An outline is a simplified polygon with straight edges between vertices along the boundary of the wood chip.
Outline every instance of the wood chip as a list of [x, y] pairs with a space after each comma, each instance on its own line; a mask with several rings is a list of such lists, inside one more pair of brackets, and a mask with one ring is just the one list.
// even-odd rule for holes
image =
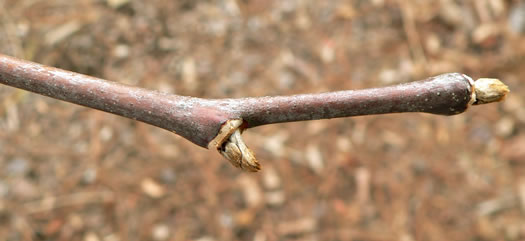
[[504, 137], [508, 137], [514, 132], [515, 128], [515, 122], [514, 118], [508, 117], [510, 116], [506, 116], [502, 118], [495, 124], [495, 133], [499, 136]]
[[57, 44], [66, 39], [73, 34], [79, 30], [83, 26], [77, 21], [71, 21], [66, 23], [65, 23], [49, 32], [45, 35], [44, 41], [46, 45], [51, 46]]
[[285, 156], [286, 152], [285, 151], [285, 147], [286, 147], [285, 143], [289, 138], [289, 134], [288, 132], [280, 131], [271, 136], [269, 136], [265, 138], [263, 148], [270, 152], [277, 157], [281, 158]]
[[271, 206], [281, 206], [285, 201], [285, 194], [283, 191], [279, 190], [280, 191], [272, 191], [265, 193], [265, 195], [266, 203]]
[[355, 177], [357, 185], [357, 198], [359, 203], [362, 204], [367, 204], [370, 199], [370, 172], [365, 168], [358, 168], [356, 171]]
[[118, 8], [130, 2], [130, 0], [107, 0], [107, 4], [111, 7], [114, 8]]
[[158, 224], [153, 227], [152, 234], [153, 239], [159, 241], [166, 240], [169, 238], [170, 232], [168, 225], [164, 224]]
[[258, 184], [254, 178], [250, 176], [246, 175], [241, 175], [241, 176], [238, 180], [238, 182], [242, 190], [243, 194], [244, 200], [247, 206], [251, 208], [257, 207], [261, 205], [263, 200], [262, 197], [262, 192]]
[[516, 203], [516, 196], [515, 196], [511, 193], [506, 193], [495, 198], [481, 202], [478, 206], [478, 214], [481, 216], [486, 216], [491, 215], [495, 213], [509, 208], [515, 205]]
[[283, 222], [278, 225], [278, 232], [282, 235], [298, 235], [308, 233], [309, 233], [316, 230], [317, 224], [316, 220], [310, 217], [301, 218], [301, 219], [285, 222]]
[[150, 178], [145, 178], [147, 179], [142, 180], [141, 185], [142, 191], [149, 196], [153, 198], [160, 198], [164, 196], [165, 195], [165, 191], [164, 187], [157, 183], [157, 182]]
[[194, 58], [190, 57], [186, 57], [188, 58], [185, 58], [182, 64], [182, 73], [184, 84], [186, 88], [191, 91], [195, 90], [198, 86], [197, 77], [196, 64]]
[[308, 162], [308, 166], [317, 174], [320, 174], [324, 168], [324, 162], [321, 151], [320, 150], [318, 146], [313, 144], [311, 144], [307, 147], [306, 152], [306, 158]]
[[98, 241], [100, 240], [96, 234], [92, 232], [90, 232], [86, 234], [84, 238], [84, 241]]
[[272, 167], [267, 167], [263, 173], [263, 183], [266, 189], [273, 190], [279, 188], [281, 185], [281, 181], [279, 176], [275, 169]]

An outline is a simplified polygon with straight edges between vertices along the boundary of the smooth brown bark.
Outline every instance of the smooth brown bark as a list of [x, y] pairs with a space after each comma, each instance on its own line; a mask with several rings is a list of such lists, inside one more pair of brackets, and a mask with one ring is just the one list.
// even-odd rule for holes
[[465, 111], [471, 98], [472, 90], [469, 78], [462, 74], [450, 73], [414, 82], [399, 85], [380, 88], [341, 91], [324, 93], [287, 96], [264, 97], [226, 100], [219, 100], [220, 106], [224, 106], [224, 102], [228, 103], [227, 107], [233, 111], [235, 115], [245, 120], [251, 127], [273, 123], [322, 119], [389, 113], [416, 112], [423, 112], [442, 115], [453, 115]]
[[419, 81], [388, 87], [370, 89], [341, 91], [325, 93], [288, 96], [260, 97], [233, 99], [206, 99], [174, 95], [143, 89], [46, 66], [0, 54], [0, 83], [19, 88], [54, 98], [108, 112], [154, 125], [176, 133], [204, 148], [216, 136], [222, 124], [231, 119], [243, 119], [248, 128], [267, 124], [287, 122], [377, 114], [409, 112], [423, 112], [444, 115], [451, 115], [461, 113], [467, 109], [472, 98], [473, 82], [468, 76], [456, 73], [445, 74]]
[[206, 147], [208, 143], [218, 132], [220, 125], [230, 118], [229, 113], [219, 111], [205, 100], [198, 98], [179, 96], [143, 89], [67, 71], [30, 62], [3, 55], [0, 55], [0, 83], [19, 88], [54, 98], [108, 112], [143, 122], [166, 129], [182, 136], [200, 146]]

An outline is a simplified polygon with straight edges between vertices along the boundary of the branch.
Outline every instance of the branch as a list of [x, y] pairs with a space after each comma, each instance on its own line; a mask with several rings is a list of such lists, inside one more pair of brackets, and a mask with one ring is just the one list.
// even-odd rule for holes
[[463, 112], [471, 105], [490, 103], [502, 100], [509, 91], [507, 86], [496, 79], [480, 79], [474, 82], [469, 76], [456, 73], [445, 74], [423, 80], [389, 87], [288, 96], [258, 97], [234, 99], [206, 99], [168, 94], [125, 85], [18, 59], [0, 54], [0, 83], [54, 98], [97, 109], [147, 123], [173, 132], [202, 147], [215, 148], [235, 166], [251, 171], [258, 171], [260, 167], [253, 154], [245, 145], [240, 135], [244, 129], [268, 124], [297, 121], [324, 119], [365, 115], [410, 112], [422, 112], [443, 115], [455, 115]]

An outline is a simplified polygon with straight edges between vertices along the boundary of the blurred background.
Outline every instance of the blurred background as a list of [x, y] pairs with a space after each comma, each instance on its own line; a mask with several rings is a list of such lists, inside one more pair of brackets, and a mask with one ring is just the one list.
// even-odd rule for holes
[[421, 79], [446, 72], [462, 72], [474, 77], [497, 77], [510, 86], [511, 92], [505, 102], [475, 107], [460, 115], [448, 117], [425, 114], [395, 114], [271, 125], [251, 129], [243, 135], [264, 167], [260, 173], [246, 173], [234, 168], [216, 152], [203, 149], [167, 131], [120, 117], [0, 85], [0, 240], [78, 240], [93, 241], [146, 240], [193, 240], [197, 241], [242, 240], [264, 241], [285, 240], [525, 240], [525, 89], [521, 83], [525, 78], [525, 2], [516, 0], [333, 0], [327, 1], [305, 0], [149, 0], [0, 0], [0, 53], [114, 81], [177, 94], [211, 98], [298, 94], [384, 86]]

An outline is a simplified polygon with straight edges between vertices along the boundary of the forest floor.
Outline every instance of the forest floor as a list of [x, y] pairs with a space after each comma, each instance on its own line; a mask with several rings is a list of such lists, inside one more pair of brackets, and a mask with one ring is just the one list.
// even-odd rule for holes
[[83, 240], [87, 241], [180, 240], [212, 241], [225, 240], [275, 241], [282, 240], [525, 240], [525, 2], [514, 0], [419, 1], [403, 0], [331, 0], [206, 0], [150, 1], [128, 0], [0, 0], [0, 52], [41, 63], [110, 80], [176, 94], [212, 98], [297, 94], [384, 86], [421, 79], [446, 72], [461, 72], [474, 77], [496, 77], [508, 84], [511, 92], [505, 102], [473, 107], [463, 114], [449, 117], [415, 113], [372, 116], [271, 125], [250, 129], [243, 136], [264, 167], [259, 173], [246, 173], [234, 168], [216, 152], [203, 149], [167, 131], [120, 117], [0, 85], [0, 240]]

